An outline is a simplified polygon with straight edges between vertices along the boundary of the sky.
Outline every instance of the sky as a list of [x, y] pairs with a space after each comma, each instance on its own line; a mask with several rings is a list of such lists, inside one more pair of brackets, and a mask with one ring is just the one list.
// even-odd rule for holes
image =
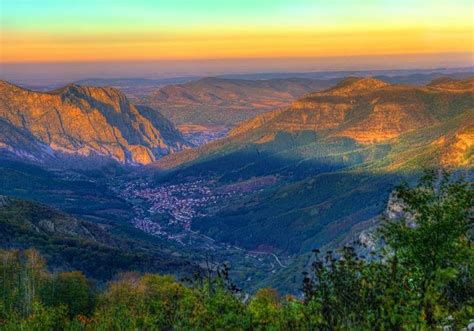
[[[180, 63], [189, 68], [215, 68], [216, 60], [222, 71], [250, 68], [259, 63], [261, 71], [276, 70], [284, 71], [317, 64], [326, 69], [349, 69], [348, 64], [364, 66], [370, 70], [370, 59], [393, 59], [387, 65], [403, 67], [417, 63], [421, 66], [446, 64], [453, 66], [472, 65], [474, 49], [474, 1], [470, 0], [293, 0], [289, 1], [277, 0], [132, 0], [0, 0], [0, 64], [3, 72], [16, 70], [25, 74], [25, 67], [37, 72], [44, 65], [69, 71], [81, 64], [85, 70], [98, 70], [103, 63], [117, 63], [119, 68], [127, 71], [138, 63], [155, 63], [157, 73], [171, 63], [178, 68]], [[355, 61], [333, 59], [360, 59]]]

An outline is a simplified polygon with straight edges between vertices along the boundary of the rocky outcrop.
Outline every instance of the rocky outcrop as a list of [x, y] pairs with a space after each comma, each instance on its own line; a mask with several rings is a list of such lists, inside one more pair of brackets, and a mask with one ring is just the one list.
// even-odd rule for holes
[[4, 207], [8, 206], [9, 202], [10, 204], [10, 199], [8, 197], [1, 195], [0, 196], [0, 208], [4, 208]]
[[[95, 242], [102, 241], [107, 238], [107, 234], [98, 226], [75, 218], [71, 216], [44, 205], [27, 201], [11, 198], [6, 196], [0, 195], [0, 223], [14, 224], [17, 226], [23, 226], [23, 228], [41, 234], [52, 235], [64, 237], [77, 237]], [[21, 219], [21, 223], [16, 219]]]
[[77, 158], [98, 158], [111, 159], [124, 164], [146, 164], [154, 161], [164, 155], [175, 152], [188, 146], [176, 128], [158, 112], [152, 109], [133, 105], [121, 92], [113, 88], [87, 87], [72, 84], [60, 89], [46, 93], [27, 90], [0, 80], [0, 126], [3, 130], [0, 134], [0, 148], [19, 157], [27, 157], [42, 161], [67, 156], [73, 156]]

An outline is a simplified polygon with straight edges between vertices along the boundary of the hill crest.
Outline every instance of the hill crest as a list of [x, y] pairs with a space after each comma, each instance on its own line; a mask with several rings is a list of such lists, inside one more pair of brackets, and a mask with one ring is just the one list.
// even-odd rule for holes
[[[242, 123], [231, 131], [227, 139], [215, 142], [192, 151], [188, 151], [160, 160], [157, 164], [165, 168], [173, 167], [232, 149], [251, 144], [259, 145], [272, 143], [281, 132], [296, 135], [306, 132], [313, 132], [328, 139], [349, 139], [363, 146], [372, 146], [378, 144], [394, 144], [401, 136], [430, 128], [434, 130], [460, 115], [472, 113], [474, 106], [474, 88], [470, 87], [472, 79], [450, 82], [449, 88], [442, 88], [446, 83], [434, 87], [430, 84], [422, 87], [406, 85], [393, 85], [369, 78], [350, 78], [333, 88], [307, 95], [292, 103], [289, 107], [262, 114]], [[468, 151], [472, 145], [470, 130], [464, 126], [471, 121], [470, 116], [465, 116], [468, 122], [458, 123], [448, 129], [450, 138], [445, 140], [449, 144], [457, 142], [458, 148], [443, 148], [443, 151]], [[458, 156], [456, 164], [465, 164], [464, 156]], [[461, 135], [454, 134], [462, 123]], [[429, 137], [424, 143], [432, 142]]]

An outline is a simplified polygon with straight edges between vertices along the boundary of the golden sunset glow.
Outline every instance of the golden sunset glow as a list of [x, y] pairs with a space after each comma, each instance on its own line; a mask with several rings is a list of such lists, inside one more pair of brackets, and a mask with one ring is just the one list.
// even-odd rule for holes
[[168, 2], [138, 1], [134, 4], [125, 4], [120, 1], [75, 1], [68, 7], [60, 1], [2, 1], [1, 63], [134, 60], [168, 60], [313, 57], [404, 54], [472, 53], [474, 48], [474, 36], [472, 24], [472, 2], [466, 1], [450, 2], [448, 9], [441, 1], [335, 1], [331, 4], [314, 4], [318, 1], [261, 1], [221, 2], [211, 1], [182, 1]]
[[413, 28], [400, 30], [344, 32], [340, 31], [326, 32], [312, 32], [306, 31], [296, 34], [279, 32], [250, 32], [200, 35], [186, 34], [163, 38], [150, 36], [146, 39], [141, 35], [135, 38], [131, 36], [123, 40], [112, 37], [106, 40], [94, 39], [71, 41], [33, 35], [3, 40], [3, 53], [2, 60], [6, 62], [61, 61], [128, 60], [181, 59], [199, 59], [253, 57], [294, 57], [317, 56], [362, 55], [402, 54], [451, 52], [472, 52], [473, 34], [463, 29], [453, 29], [448, 31], [432, 32]]

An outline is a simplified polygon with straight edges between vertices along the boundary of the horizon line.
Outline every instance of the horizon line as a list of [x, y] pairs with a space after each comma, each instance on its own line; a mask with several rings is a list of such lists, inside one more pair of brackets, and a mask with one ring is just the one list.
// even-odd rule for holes
[[343, 55], [339, 54], [331, 55], [288, 56], [272, 56], [236, 57], [196, 58], [179, 58], [173, 59], [169, 58], [143, 59], [138, 58], [134, 59], [95, 59], [73, 60], [54, 60], [32, 61], [3, 61], [0, 56], [0, 65], [8, 65], [59, 64], [77, 64], [100, 63], [145, 63], [150, 62], [154, 63], [159, 62], [182, 62], [186, 63], [193, 62], [214, 62], [237, 61], [281, 60], [293, 60], [302, 59], [306, 60], [317, 59], [332, 59], [355, 58], [363, 58], [398, 57], [412, 57], [410, 56], [424, 57], [462, 55], [471, 55], [471, 65], [474, 66], [474, 51], [448, 51], [444, 52], [411, 52], [403, 53], [361, 54]]

